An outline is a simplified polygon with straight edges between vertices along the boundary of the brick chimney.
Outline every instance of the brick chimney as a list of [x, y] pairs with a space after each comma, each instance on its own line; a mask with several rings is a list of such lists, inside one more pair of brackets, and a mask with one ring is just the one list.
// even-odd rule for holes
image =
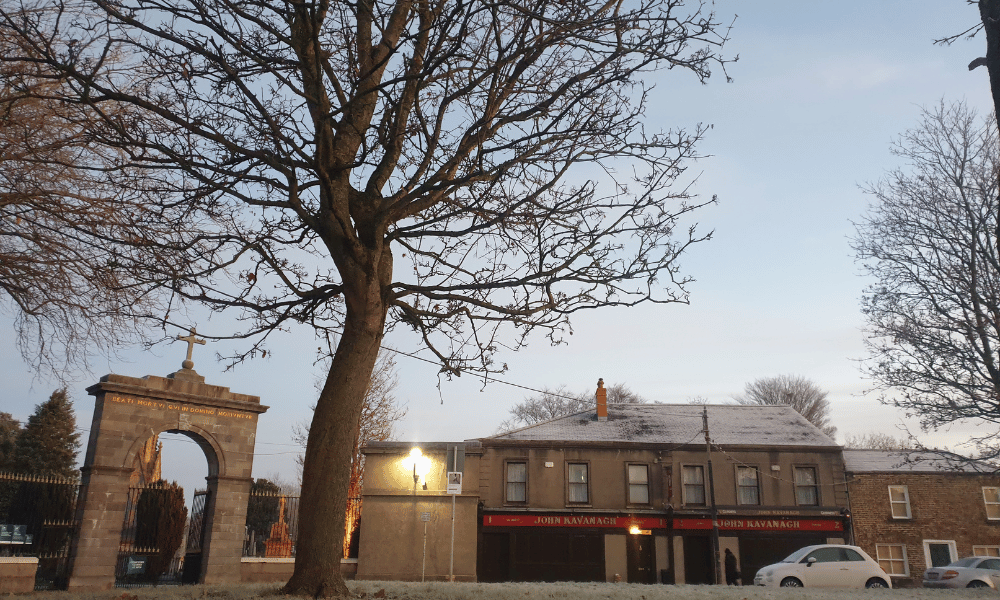
[[603, 378], [599, 378], [598, 385], [596, 392], [596, 412], [599, 421], [606, 421], [608, 417], [607, 402], [607, 391], [604, 387], [604, 382]]

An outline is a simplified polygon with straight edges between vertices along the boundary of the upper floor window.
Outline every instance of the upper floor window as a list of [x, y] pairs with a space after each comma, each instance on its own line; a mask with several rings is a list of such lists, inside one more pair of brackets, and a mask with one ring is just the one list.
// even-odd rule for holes
[[907, 486], [888, 486], [892, 518], [897, 519], [909, 519], [911, 516], [908, 490]]
[[758, 472], [757, 467], [737, 466], [737, 502], [741, 505], [756, 505], [760, 504], [759, 486], [758, 477]]
[[1000, 488], [996, 487], [982, 487], [987, 516], [988, 519], [993, 520], [1000, 520]]
[[682, 467], [683, 489], [683, 503], [686, 505], [705, 505], [706, 503], [704, 472], [704, 467], [700, 465]]
[[573, 503], [585, 503], [589, 502], [589, 487], [588, 464], [584, 463], [569, 463], [567, 467], [568, 493], [568, 502]]
[[526, 502], [526, 480], [527, 474], [525, 462], [506, 462], [506, 501], [513, 503], [521, 503]]
[[648, 469], [648, 466], [640, 464], [627, 464], [628, 484], [628, 502], [631, 504], [650, 504]]
[[796, 501], [798, 505], [814, 506], [819, 505], [819, 498], [816, 467], [794, 467], [794, 476], [796, 495]]

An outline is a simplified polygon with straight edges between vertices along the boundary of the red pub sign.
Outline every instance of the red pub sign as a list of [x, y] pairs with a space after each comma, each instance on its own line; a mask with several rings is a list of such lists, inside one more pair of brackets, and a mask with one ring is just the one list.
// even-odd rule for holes
[[[661, 529], [669, 526], [666, 518], [589, 515], [543, 515], [521, 514], [499, 514], [483, 516], [483, 526], [492, 527], [589, 527], [618, 528]], [[843, 522], [835, 519], [765, 518], [719, 518], [719, 530], [770, 531], [795, 531], [799, 532], [820, 531], [843, 531]], [[712, 519], [674, 518], [672, 527], [676, 530], [699, 530], [712, 529]]]
[[[779, 531], [843, 531], [843, 524], [840, 520], [824, 519], [768, 518], [754, 517], [756, 518], [722, 518], [718, 520], [720, 530]], [[673, 524], [675, 529], [712, 529], [712, 519], [697, 519], [675, 518]]]
[[632, 517], [585, 515], [540, 515], [518, 514], [503, 514], [499, 515], [484, 515], [483, 520], [483, 526], [500, 527], [585, 527], [630, 528], [634, 526], [643, 529], [665, 528], [667, 524], [667, 520], [663, 518], [649, 517]]

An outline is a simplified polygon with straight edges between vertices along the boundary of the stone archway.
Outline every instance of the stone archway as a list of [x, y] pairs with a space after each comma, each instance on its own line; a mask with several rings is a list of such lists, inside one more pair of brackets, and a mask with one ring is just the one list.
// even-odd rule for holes
[[86, 390], [95, 397], [95, 411], [82, 473], [82, 489], [76, 515], [80, 530], [71, 550], [69, 591], [105, 590], [113, 588], [120, 536], [127, 503], [129, 482], [136, 456], [147, 439], [164, 432], [185, 434], [199, 444], [205, 453], [209, 469], [207, 480], [209, 500], [205, 510], [205, 534], [200, 582], [211, 584], [239, 582], [243, 538], [258, 417], [269, 408], [261, 405], [259, 397], [233, 393], [226, 387], [210, 385], [192, 367], [189, 354], [182, 369], [166, 377], [149, 376], [138, 378], [109, 374]]

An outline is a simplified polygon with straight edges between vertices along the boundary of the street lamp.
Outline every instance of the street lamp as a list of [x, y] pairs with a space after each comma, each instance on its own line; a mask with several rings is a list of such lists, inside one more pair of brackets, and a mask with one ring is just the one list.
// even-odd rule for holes
[[430, 469], [430, 459], [422, 455], [422, 451], [418, 446], [411, 449], [408, 459], [404, 462], [410, 463], [412, 466], [414, 489], [414, 495], [416, 494], [418, 482], [422, 484], [422, 489], [427, 490], [426, 476]]

